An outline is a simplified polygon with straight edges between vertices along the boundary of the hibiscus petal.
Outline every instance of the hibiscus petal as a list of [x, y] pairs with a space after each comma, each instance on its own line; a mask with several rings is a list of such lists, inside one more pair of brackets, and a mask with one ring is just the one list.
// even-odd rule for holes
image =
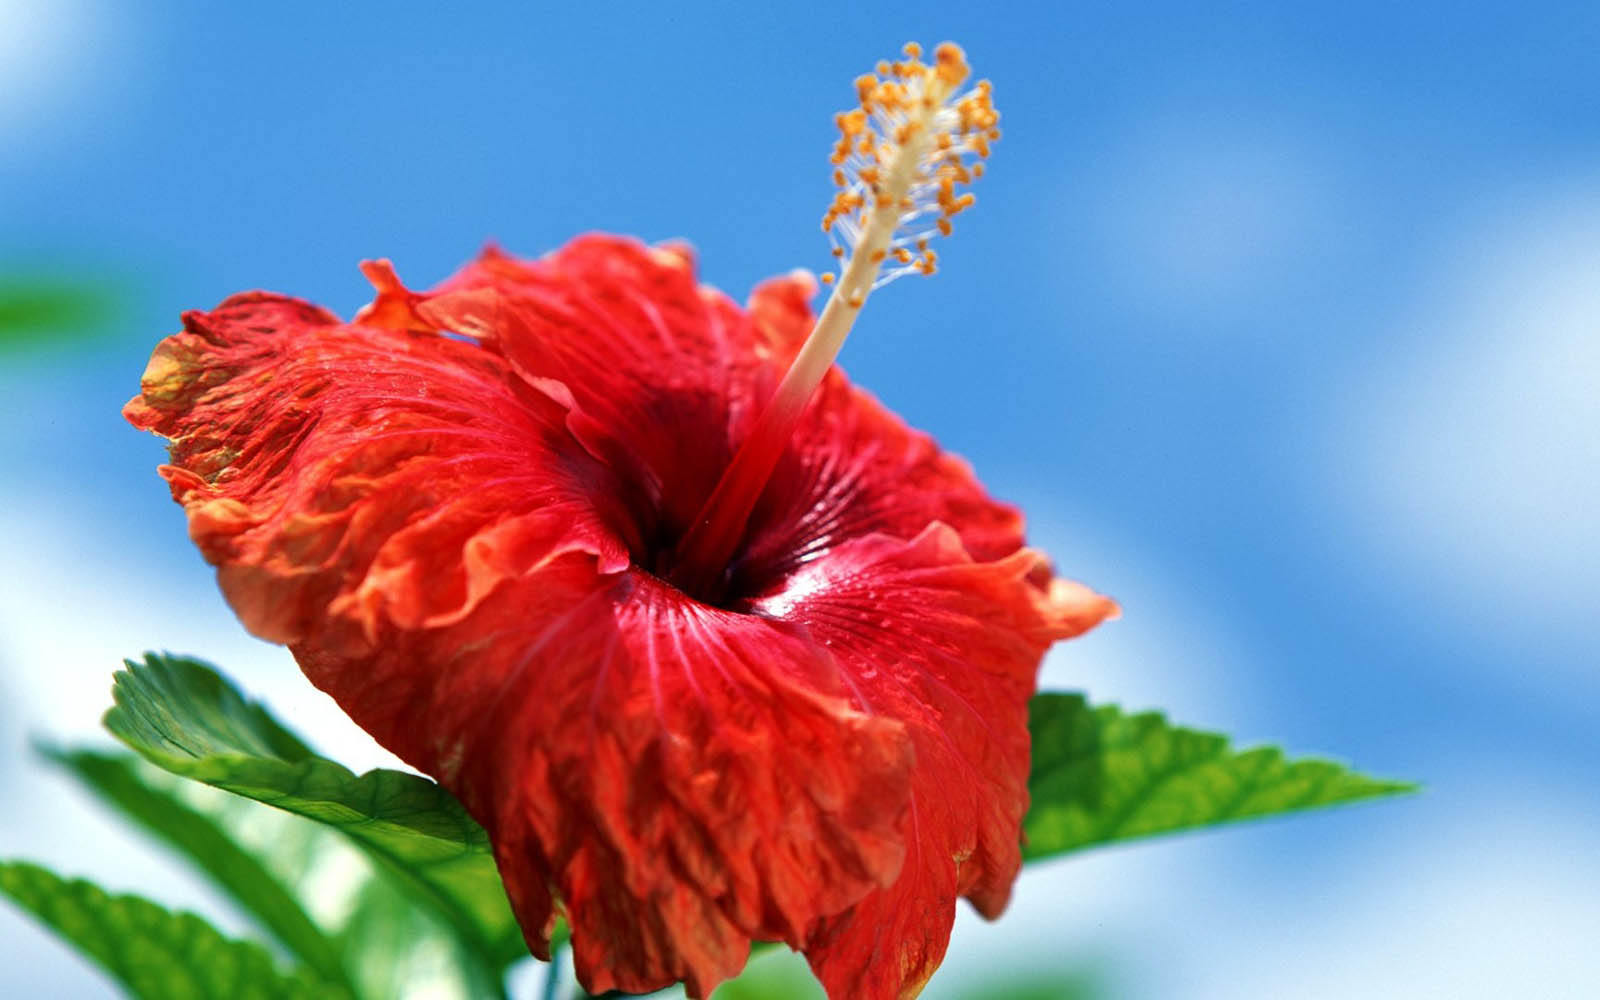
[[811, 927], [897, 877], [906, 850], [898, 826], [909, 795], [912, 748], [903, 725], [853, 707], [832, 659], [788, 625], [707, 607], [630, 566], [625, 515], [604, 508], [625, 487], [568, 433], [568, 410], [488, 348], [406, 328], [345, 325], [298, 301], [255, 294], [186, 317], [186, 329], [160, 346], [128, 418], [173, 439], [173, 464], [164, 470], [235, 610], [256, 634], [290, 644], [307, 675], [387, 747], [452, 788], [490, 831], [519, 918], [535, 951], [548, 954], [548, 930], [559, 905], [569, 915], [579, 972], [592, 987], [649, 991], [682, 979], [700, 996], [741, 968], [751, 937], [802, 944]]
[[143, 378], [143, 392], [124, 408], [129, 421], [172, 439], [172, 463], [161, 470], [189, 515], [191, 536], [218, 570], [221, 587], [247, 627], [263, 638], [288, 643], [329, 632], [345, 643], [373, 640], [382, 620], [413, 626], [463, 617], [503, 577], [521, 574], [565, 550], [582, 550], [612, 570], [628, 565], [628, 549], [619, 532], [627, 520], [603, 506], [610, 474], [571, 443], [562, 424], [563, 412], [526, 386], [491, 351], [443, 337], [339, 324], [332, 316], [303, 302], [259, 293], [231, 298], [212, 313], [188, 313], [184, 330], [159, 345]]
[[1041, 589], [1034, 581], [1044, 559], [1026, 548], [994, 562], [975, 562], [952, 527], [935, 523], [910, 542], [883, 535], [857, 537], [809, 563], [755, 605], [757, 610], [801, 625], [835, 657], [861, 710], [906, 723], [918, 755], [910, 807], [902, 824], [909, 854], [899, 880], [823, 926], [805, 949], [830, 996], [884, 1000], [915, 995], [944, 956], [957, 896], [965, 895], [989, 918], [1003, 910], [1021, 860], [1018, 831], [1027, 806], [1029, 751], [1026, 709], [1039, 659], [1052, 641], [1080, 633], [1116, 611], [1113, 602], [1071, 585]]
[[989, 498], [965, 461], [942, 450], [928, 435], [913, 431], [869, 394], [851, 385], [836, 371], [825, 380], [752, 517], [747, 543], [737, 568], [735, 590], [754, 591], [846, 541], [878, 532], [908, 540], [936, 521], [952, 526], [975, 557], [995, 560], [1016, 551], [1023, 543], [1023, 520], [1017, 509]]
[[[780, 358], [741, 310], [719, 293], [696, 284], [691, 259], [683, 248], [649, 247], [634, 240], [592, 234], [542, 259], [524, 261], [490, 250], [432, 293], [410, 297], [421, 323], [481, 339], [499, 351], [531, 382], [557, 382], [566, 389], [570, 429], [592, 452], [618, 469], [643, 496], [636, 508], [650, 535], [670, 542], [685, 528], [731, 458], [733, 445], [772, 390]], [[402, 296], [392, 290], [385, 302], [399, 302]]]
[[[752, 938], [802, 944], [812, 927], [898, 877], [906, 849], [899, 825], [908, 800], [913, 753], [901, 723], [853, 707], [832, 659], [791, 625], [702, 606], [644, 572], [601, 577], [579, 559], [567, 557], [497, 591], [467, 619], [450, 627], [395, 636], [377, 656], [351, 661], [295, 647], [307, 674], [385, 744], [408, 747], [413, 763], [441, 777], [488, 828], [519, 918], [536, 954], [547, 955], [549, 924], [559, 899], [571, 924], [576, 968], [587, 989], [646, 993], [681, 980], [699, 997], [742, 968]], [[431, 683], [417, 682], [417, 664], [428, 664]], [[392, 699], [396, 686], [411, 691], [398, 707]]]
[[782, 367], [786, 368], [812, 330], [816, 319], [809, 305], [818, 290], [817, 281], [809, 271], [797, 269], [784, 276], [767, 280], [756, 286], [748, 300], [748, 309], [758, 334]]
[[810, 326], [811, 279], [799, 273], [758, 288], [748, 313], [695, 282], [686, 251], [593, 236], [537, 262], [490, 252], [432, 294], [407, 291], [385, 262], [367, 265], [378, 299], [350, 326], [304, 302], [256, 293], [197, 314], [158, 348], [128, 419], [173, 439], [166, 476], [229, 600], [252, 632], [290, 645], [305, 672], [382, 743], [453, 790], [489, 830], [514, 908], [534, 953], [546, 956], [554, 916], [566, 913], [579, 974], [590, 989], [646, 992], [682, 979], [697, 997], [740, 969], [751, 939], [784, 941], [807, 952], [833, 996], [881, 1000], [914, 994], [943, 955], [958, 894], [993, 916], [1004, 904], [1017, 868], [1027, 766], [1026, 705], [1043, 648], [1114, 613], [1111, 602], [1053, 577], [1042, 558], [1022, 547], [1021, 516], [989, 498], [967, 468], [832, 371], [808, 409], [749, 525], [726, 609], [700, 603], [655, 577]]

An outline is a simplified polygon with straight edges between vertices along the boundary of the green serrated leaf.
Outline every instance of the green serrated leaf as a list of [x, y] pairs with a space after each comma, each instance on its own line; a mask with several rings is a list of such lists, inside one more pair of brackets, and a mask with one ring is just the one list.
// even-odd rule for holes
[[149, 782], [177, 796], [184, 804], [208, 817], [296, 897], [323, 934], [333, 942], [352, 993], [367, 1000], [496, 1000], [504, 996], [502, 978], [468, 947], [431, 907], [418, 906], [406, 888], [379, 870], [371, 858], [338, 829], [262, 803], [168, 773], [140, 760], [137, 769]]
[[381, 769], [357, 776], [343, 766], [314, 754], [300, 739], [276, 722], [262, 707], [248, 701], [212, 668], [195, 660], [152, 654], [115, 675], [114, 705], [104, 720], [108, 729], [137, 753], [164, 769], [338, 828], [417, 902], [437, 914], [475, 954], [491, 979], [527, 953], [492, 857], [486, 833], [442, 786], [416, 775]]
[[73, 774], [96, 795], [191, 862], [268, 930], [284, 947], [323, 980], [348, 986], [337, 944], [315, 924], [297, 900], [255, 855], [241, 847], [217, 821], [185, 803], [175, 791], [157, 786], [134, 757], [79, 749], [70, 751], [41, 747], [41, 753]]
[[34, 864], [0, 862], [0, 890], [115, 977], [137, 1000], [330, 1000], [347, 996], [340, 986], [318, 981], [308, 970], [286, 973], [278, 969], [267, 951], [255, 943], [228, 939], [195, 914], [175, 913], [145, 899], [129, 895], [113, 896], [83, 880], [67, 881]]
[[1366, 777], [1332, 761], [1311, 759], [1290, 761], [1272, 746], [1234, 752], [1225, 736], [1172, 726], [1158, 713], [1125, 715], [1115, 706], [1091, 707], [1079, 694], [1041, 693], [1029, 705], [1034, 760], [1029, 784], [1032, 804], [1024, 824], [1025, 858], [1035, 860], [1092, 846], [1415, 791], [1414, 784]]

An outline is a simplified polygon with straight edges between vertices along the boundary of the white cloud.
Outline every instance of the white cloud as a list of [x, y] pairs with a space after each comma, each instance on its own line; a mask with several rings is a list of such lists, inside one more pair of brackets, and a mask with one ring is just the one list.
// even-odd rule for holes
[[103, 14], [93, 4], [71, 0], [0, 0], [0, 136], [9, 136], [22, 126], [56, 113], [62, 102], [75, 97], [96, 65], [105, 33]]
[[[8, 724], [0, 733], [6, 744], [0, 761], [0, 857], [38, 861], [65, 875], [88, 877], [114, 891], [141, 893], [172, 907], [200, 910], [234, 933], [245, 927], [216, 893], [73, 785], [70, 778], [30, 758], [23, 743], [33, 736], [66, 745], [109, 742], [98, 722], [110, 702], [111, 675], [123, 658], [162, 644], [218, 662], [248, 694], [266, 700], [279, 716], [326, 754], [358, 770], [379, 766], [400, 766], [304, 679], [285, 650], [251, 639], [233, 618], [212, 583], [210, 571], [196, 560], [192, 576], [166, 580], [122, 555], [113, 533], [124, 529], [101, 511], [77, 510], [59, 495], [31, 495], [12, 489], [0, 511], [0, 536], [6, 539], [6, 572], [0, 575], [0, 688], [7, 701], [6, 720], [21, 720], [24, 728]], [[118, 995], [97, 972], [7, 904], [0, 902], [0, 969], [0, 988], [61, 997], [110, 997]]]
[[[1458, 615], [1463, 631], [1490, 631], [1593, 645], [1598, 638], [1593, 610], [1600, 602], [1600, 185], [1535, 202], [1524, 199], [1460, 235], [1450, 249], [1443, 276], [1414, 315], [1399, 325], [1395, 350], [1370, 359], [1371, 380], [1363, 390], [1334, 405], [1327, 454], [1316, 488], [1337, 497], [1400, 584], [1426, 590], [1429, 605]], [[1600, 676], [1586, 668], [1580, 677], [1547, 679], [1593, 683]]]
[[1086, 691], [1096, 703], [1116, 702], [1129, 711], [1160, 709], [1182, 724], [1232, 731], [1253, 717], [1259, 707], [1248, 685], [1249, 643], [1234, 624], [1239, 619], [1217, 605], [1204, 581], [1189, 578], [1177, 568], [1112, 528], [1043, 500], [1024, 498], [1023, 509], [1029, 512], [1029, 542], [1052, 556], [1058, 573], [1114, 598], [1123, 607], [1122, 617], [1099, 626], [1087, 635], [1055, 645], [1047, 656], [1041, 674], [1041, 688]]
[[1205, 835], [1104, 850], [1024, 870], [1011, 911], [996, 925], [963, 915], [945, 968], [927, 992], [930, 1000], [958, 1000], [965, 991], [1018, 971], [1096, 969], [1116, 996], [1130, 1000], [1253, 1000], [1403, 997], [1409, 1000], [1497, 1000], [1504, 997], [1587, 998], [1600, 980], [1600, 905], [1591, 888], [1600, 882], [1600, 858], [1593, 850], [1597, 817], [1592, 807], [1573, 801], [1571, 790], [1530, 787], [1523, 774], [1478, 772], [1471, 786], [1504, 791], [1474, 800], [1430, 796], [1404, 803], [1363, 806], [1369, 816], [1336, 818], [1368, 834], [1346, 853], [1336, 831], [1316, 827], [1336, 820], [1319, 814], [1279, 822], [1277, 829], [1232, 828]]
[[1600, 905], [1591, 888], [1600, 882], [1600, 856], [1594, 851], [1596, 815], [1550, 794], [1530, 795], [1523, 774], [1506, 774], [1491, 786], [1522, 791], [1518, 798], [1460, 804], [1424, 827], [1396, 827], [1395, 843], [1352, 881], [1327, 894], [1277, 900], [1253, 923], [1265, 936], [1252, 942], [1233, 937], [1231, 954], [1190, 958], [1215, 969], [1204, 987], [1187, 993], [1198, 1000], [1293, 996], [1302, 1000], [1345, 1000], [1352, 997], [1396, 997], [1465, 1000], [1511, 997], [1585, 998], [1600, 984], [1600, 954], [1592, 945], [1600, 936]]
[[[80, 738], [99, 734], [98, 720], [110, 703], [111, 675], [124, 659], [152, 649], [191, 654], [216, 663], [251, 696], [263, 700], [324, 753], [358, 770], [379, 766], [400, 766], [303, 677], [286, 650], [252, 639], [236, 621], [215, 587], [211, 570], [195, 559], [192, 572], [180, 578], [164, 578], [122, 556], [114, 532], [126, 529], [102, 510], [78, 510], [58, 496], [33, 496], [13, 491], [0, 515], [0, 537], [8, 538], [7, 573], [0, 576], [0, 666], [6, 673], [5, 685], [31, 732], [54, 737]], [[181, 522], [168, 525], [181, 533]], [[179, 534], [172, 544], [186, 543]]]
[[1120, 308], [1180, 318], [1191, 326], [1198, 315], [1229, 323], [1277, 298], [1303, 274], [1308, 254], [1327, 243], [1323, 236], [1338, 213], [1331, 161], [1304, 132], [1237, 116], [1225, 108], [1207, 108], [1205, 113], [1159, 117], [1112, 148], [1107, 159], [1091, 170], [1079, 189], [1087, 198], [1088, 243], [1096, 246]]

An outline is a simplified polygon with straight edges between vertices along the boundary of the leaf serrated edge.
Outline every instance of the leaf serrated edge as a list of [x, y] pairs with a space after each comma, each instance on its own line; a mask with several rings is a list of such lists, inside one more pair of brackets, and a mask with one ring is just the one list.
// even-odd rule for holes
[[[1280, 747], [1261, 745], [1235, 750], [1226, 734], [1173, 724], [1165, 713], [1156, 710], [1127, 714], [1115, 703], [1092, 705], [1082, 692], [1038, 692], [1030, 704], [1029, 727], [1037, 742], [1036, 714], [1043, 703], [1059, 699], [1091, 718], [1098, 732], [1118, 734], [1094, 747], [1101, 757], [1108, 750], [1136, 750], [1154, 734], [1177, 735], [1205, 742], [1205, 756], [1159, 775], [1121, 811], [1112, 825], [1099, 827], [1093, 837], [1065, 847], [1038, 848], [1023, 841], [1024, 864], [1097, 848], [1194, 832], [1359, 804], [1386, 797], [1416, 794], [1426, 791], [1422, 783], [1365, 776], [1343, 761], [1323, 756], [1291, 758]], [[1199, 769], [1230, 758], [1239, 759], [1260, 754], [1267, 762], [1257, 776], [1279, 764], [1286, 770], [1322, 766], [1333, 769], [1327, 779], [1346, 778], [1359, 782], [1361, 787], [1332, 800], [1301, 803], [1262, 812], [1250, 812], [1159, 830], [1123, 835], [1118, 833], [1164, 785], [1181, 780]], [[1029, 773], [1030, 791], [1045, 778], [1082, 763], [1070, 757]], [[1242, 803], [1260, 787], [1254, 781], [1242, 782], [1237, 797]], [[1058, 722], [1066, 713], [1058, 713], [1044, 723]]]
[[[360, 835], [361, 827], [391, 830], [460, 849], [428, 860], [429, 865], [452, 864], [478, 856], [493, 857], [486, 833], [438, 783], [406, 772], [375, 768], [359, 776], [337, 762], [319, 756], [259, 703], [246, 698], [217, 668], [193, 658], [148, 652], [142, 663], [130, 660], [114, 675], [112, 708], [104, 715], [104, 726], [144, 759], [165, 770], [327, 825], [349, 839], [410, 897], [428, 906], [459, 934], [462, 948], [497, 973], [525, 953], [525, 944], [514, 922], [497, 940], [479, 925], [477, 915], [416, 872], [417, 862], [396, 855], [381, 839]], [[408, 824], [389, 816], [380, 820], [350, 804], [349, 797], [301, 796], [273, 784], [266, 787], [229, 778], [235, 771], [265, 767], [286, 770], [298, 790], [320, 777], [375, 800], [386, 782], [406, 782], [429, 795], [440, 811], [449, 813], [449, 834], [436, 825]], [[183, 685], [194, 680], [222, 706], [225, 718], [240, 710], [270, 736], [265, 742], [246, 732], [237, 742], [247, 745], [266, 743], [267, 753], [259, 755], [191, 748], [175, 737], [182, 728], [169, 706], [196, 699]], [[344, 822], [284, 804], [292, 800], [351, 812]], [[272, 755], [280, 746], [294, 758]]]
[[[176, 995], [232, 1000], [246, 987], [275, 990], [271, 995], [304, 1000], [350, 1000], [343, 988], [322, 980], [303, 967], [285, 973], [260, 943], [227, 937], [197, 913], [171, 910], [140, 895], [114, 894], [83, 878], [64, 878], [42, 866], [26, 861], [0, 860], [0, 893], [114, 978], [139, 1000], [163, 1000]], [[119, 910], [152, 929], [176, 938], [158, 943], [174, 958], [173, 967], [186, 972], [195, 991], [174, 992], [138, 974], [149, 969], [149, 954], [141, 952], [136, 962], [127, 955], [122, 929], [108, 921]], [[201, 973], [217, 973], [215, 963], [197, 962], [194, 970], [179, 958], [179, 952], [191, 959], [220, 949], [240, 964], [239, 980], [226, 995], [211, 987], [228, 985], [202, 982]], [[100, 930], [97, 940], [85, 940], [66, 925], [64, 913], [73, 912]]]

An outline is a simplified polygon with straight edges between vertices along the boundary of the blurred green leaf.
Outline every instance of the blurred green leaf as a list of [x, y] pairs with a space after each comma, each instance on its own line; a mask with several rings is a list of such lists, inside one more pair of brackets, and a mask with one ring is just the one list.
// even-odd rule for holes
[[802, 956], [786, 949], [772, 948], [753, 955], [745, 969], [737, 978], [723, 984], [713, 993], [713, 1000], [827, 1000], [826, 995]]
[[[1095, 969], [1080, 969], [1067, 971], [1019, 973], [1011, 969], [995, 969], [992, 981], [982, 985], [954, 990], [932, 986], [942, 996], [966, 1000], [1099, 1000], [1109, 995], [1101, 976]], [[753, 956], [740, 976], [723, 984], [714, 992], [712, 1000], [827, 1000], [825, 993], [802, 956], [786, 949], [774, 949]]]
[[1052, 974], [1033, 974], [1027, 975], [1001, 974], [990, 984], [974, 989], [965, 990], [959, 994], [960, 1000], [1096, 1000], [1110, 995], [1099, 975], [1085, 971], [1065, 971]]
[[278, 969], [267, 951], [257, 944], [228, 939], [196, 915], [172, 912], [134, 895], [111, 896], [86, 880], [67, 881], [34, 864], [0, 862], [0, 890], [115, 977], [137, 1000], [326, 1000], [347, 996], [340, 987], [320, 981], [304, 969], [287, 975]]
[[321, 979], [348, 986], [338, 946], [313, 922], [301, 905], [257, 857], [240, 846], [217, 821], [185, 803], [173, 790], [161, 788], [148, 778], [137, 758], [88, 751], [41, 748], [46, 757], [69, 771], [99, 797], [195, 865]]
[[503, 996], [503, 982], [431, 907], [418, 906], [408, 891], [379, 869], [370, 858], [335, 827], [166, 772], [139, 760], [134, 770], [147, 784], [207, 819], [292, 895], [338, 954], [345, 981], [357, 997], [373, 1000], [495, 1000]]
[[452, 931], [426, 910], [413, 905], [407, 895], [388, 878], [371, 878], [362, 883], [341, 926], [339, 940], [350, 962], [350, 970], [364, 996], [380, 1000], [503, 997], [505, 993], [502, 973], [479, 960]]
[[45, 278], [0, 278], [0, 347], [31, 345], [49, 346], [65, 337], [75, 337], [92, 331], [106, 323], [112, 313], [112, 296], [105, 287], [87, 282]]
[[464, 941], [433, 907], [418, 905], [409, 888], [393, 879], [336, 828], [198, 783], [168, 776], [181, 784], [185, 798], [204, 800], [201, 808], [218, 819], [240, 845], [253, 853], [298, 895], [322, 929], [335, 940], [347, 975], [357, 995], [372, 1000], [496, 1000], [504, 996], [503, 975]]
[[210, 667], [193, 660], [152, 654], [115, 675], [114, 706], [106, 715], [107, 728], [146, 759], [167, 771], [278, 807], [336, 828], [364, 851], [382, 873], [451, 927], [487, 971], [483, 978], [497, 980], [506, 966], [527, 954], [492, 857], [486, 833], [442, 787], [417, 775], [381, 769], [357, 776], [343, 766], [316, 755], [258, 705], [250, 702]]
[[1078, 694], [1041, 693], [1029, 705], [1034, 758], [1029, 784], [1032, 804], [1024, 824], [1026, 859], [1035, 860], [1092, 846], [1415, 791], [1414, 784], [1366, 777], [1334, 762], [1314, 759], [1288, 761], [1277, 747], [1260, 747], [1236, 753], [1225, 736], [1171, 726], [1160, 713], [1125, 715], [1115, 706], [1092, 707]]

